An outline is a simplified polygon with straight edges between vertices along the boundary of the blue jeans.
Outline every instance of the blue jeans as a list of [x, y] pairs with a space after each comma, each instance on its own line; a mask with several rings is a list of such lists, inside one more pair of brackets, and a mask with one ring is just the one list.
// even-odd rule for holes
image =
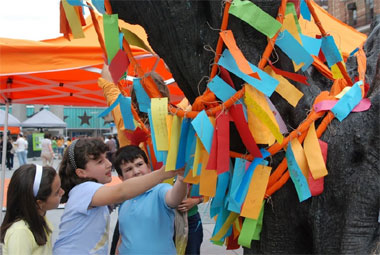
[[62, 156], [63, 156], [64, 148], [65, 147], [58, 147], [58, 154]]
[[188, 235], [188, 240], [185, 254], [189, 255], [200, 254], [200, 250], [201, 244], [203, 240], [203, 229], [201, 219], [199, 214], [198, 211], [195, 215], [188, 217], [188, 224], [189, 228]]
[[19, 161], [19, 165], [22, 166], [22, 165], [27, 164], [27, 151], [25, 150], [23, 151], [21, 151], [16, 153]]

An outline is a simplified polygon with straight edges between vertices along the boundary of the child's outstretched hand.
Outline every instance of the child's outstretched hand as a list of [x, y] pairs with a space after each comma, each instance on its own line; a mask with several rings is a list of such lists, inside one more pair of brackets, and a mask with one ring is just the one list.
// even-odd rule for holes
[[158, 170], [156, 170], [161, 172], [164, 179], [164, 180], [167, 179], [171, 178], [177, 175], [182, 176], [183, 176], [185, 169], [185, 167], [183, 167], [179, 169], [169, 171], [165, 171], [165, 166], [163, 166]]
[[109, 66], [106, 64], [104, 64], [101, 72], [101, 77], [108, 81], [112, 82], [113, 80], [109, 70]]

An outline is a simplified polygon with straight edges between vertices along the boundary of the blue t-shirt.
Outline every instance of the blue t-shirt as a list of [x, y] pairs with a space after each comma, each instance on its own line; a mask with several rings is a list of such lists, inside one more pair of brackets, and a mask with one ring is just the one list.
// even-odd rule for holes
[[168, 207], [165, 201], [165, 196], [168, 190], [172, 188], [172, 186], [168, 184], [159, 184], [146, 192], [132, 199], [126, 201], [120, 206], [119, 213], [119, 228], [122, 241], [121, 245], [119, 247], [119, 253], [122, 254], [166, 254], [165, 255], [176, 254], [176, 249], [173, 241], [174, 229], [174, 220], [175, 214], [174, 209]]
[[93, 196], [98, 189], [104, 185], [98, 183], [89, 181], [80, 184], [74, 187], [69, 193], [69, 198], [65, 206], [65, 209], [61, 219], [58, 238], [54, 245], [53, 254], [108, 254], [108, 245], [109, 217], [110, 213], [108, 207], [106, 206], [95, 207], [89, 208]]

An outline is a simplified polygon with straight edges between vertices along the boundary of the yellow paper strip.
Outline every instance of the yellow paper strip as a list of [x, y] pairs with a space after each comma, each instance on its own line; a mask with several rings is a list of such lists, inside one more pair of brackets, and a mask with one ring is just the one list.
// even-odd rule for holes
[[168, 103], [168, 98], [152, 98], [151, 100], [151, 104], [152, 118], [154, 131], [155, 135], [156, 145], [158, 151], [167, 151], [169, 146], [168, 141], [168, 135], [166, 117], [168, 115], [168, 111], [167, 107]]
[[173, 115], [169, 114], [166, 117], [167, 128], [168, 140], [169, 148], [170, 148], [171, 132], [173, 120]]
[[162, 182], [165, 183], [172, 185], [174, 184], [174, 177], [167, 179]]
[[302, 146], [297, 138], [295, 138], [291, 140], [291, 145], [293, 153], [297, 163], [300, 168], [302, 172], [307, 181], [309, 173], [309, 169], [304, 151], [302, 147]]
[[189, 172], [187, 175], [184, 179], [184, 182], [192, 184], [198, 184], [200, 180], [200, 176], [196, 176], [194, 177], [192, 173], [193, 170], [191, 168]]
[[178, 117], [179, 116], [175, 116], [171, 119], [173, 119], [171, 127], [170, 138], [170, 144], [166, 161], [166, 166], [165, 170], [168, 171], [177, 169], [176, 168], [176, 163], [178, 152], [179, 140], [180, 132], [181, 128], [182, 118]]
[[237, 231], [235, 231], [234, 235], [234, 239], [236, 239], [240, 233], [241, 231], [240, 222], [238, 217], [234, 222], [234, 225]]
[[[335, 64], [331, 66], [331, 71], [334, 79], [337, 79], [344, 78], [344, 77], [339, 68], [337, 64]], [[346, 68], [346, 66], [344, 61], [341, 61], [341, 62], [343, 66], [345, 70]], [[341, 52], [340, 53], [340, 54], [343, 60], [343, 56]]]
[[251, 111], [247, 111], [248, 125], [249, 129], [257, 144], [261, 144], [270, 145], [274, 144], [275, 140], [275, 138], [273, 135], [267, 128], [264, 124], [262, 124], [260, 120]]
[[[257, 144], [264, 144], [271, 145], [275, 142], [275, 138], [271, 132], [251, 111], [247, 111], [248, 123], [249, 128]], [[245, 86], [245, 93], [248, 93], [263, 109], [269, 116], [278, 128], [277, 122], [272, 112], [264, 95], [259, 91], [252, 86]]]
[[201, 148], [203, 147], [202, 143], [199, 138], [200, 137], [196, 137], [196, 146], [194, 155], [193, 168], [193, 177], [197, 176], [198, 174], [198, 168], [201, 157]]
[[255, 115], [271, 132], [279, 143], [281, 144], [283, 140], [283, 137], [279, 129], [279, 126], [275, 124], [265, 111], [261, 107], [250, 95], [249, 93], [245, 93], [245, 95], [244, 100], [247, 106], [248, 111], [252, 111]]
[[270, 174], [272, 168], [267, 166], [259, 165], [255, 168], [253, 173], [246, 198], [241, 211], [241, 216], [246, 217], [252, 219], [258, 219], [264, 198]]
[[317, 179], [327, 175], [328, 173], [322, 154], [318, 140], [317, 134], [316, 134], [314, 122], [310, 125], [310, 127], [304, 141], [304, 146], [306, 157], [310, 170], [311, 173], [314, 179]]
[[274, 78], [278, 80], [280, 82], [279, 83], [275, 90], [275, 91], [295, 108], [298, 103], [298, 102], [302, 97], [303, 95], [304, 94], [293, 85], [285, 78], [281, 75], [276, 74], [269, 65], [264, 68], [264, 71]]
[[[291, 13], [290, 13], [286, 15], [285, 14], [285, 18], [283, 22], [282, 31], [286, 29], [302, 46], [302, 41], [298, 31], [295, 19], [293, 14]], [[305, 63], [300, 63], [298, 66], [293, 60], [294, 71], [297, 72], [304, 64]]]
[[337, 95], [334, 97], [340, 99], [347, 91], [351, 89], [351, 88], [352, 87], [348, 86], [346, 87]]
[[282, 31], [285, 30], [287, 30], [302, 46], [302, 41], [300, 35], [298, 31], [297, 26], [293, 13], [289, 13], [285, 16], [282, 27]]
[[331, 66], [331, 71], [334, 79], [338, 79], [343, 78], [343, 76], [338, 66], [336, 65], [338, 64], [333, 64], [335, 65]]
[[200, 177], [200, 181], [199, 194], [205, 196], [214, 197], [216, 192], [217, 178], [217, 174], [216, 170], [206, 170], [206, 166], [208, 161], [209, 156], [206, 150], [203, 147], [202, 152], [202, 168]]
[[226, 234], [232, 223], [236, 220], [239, 215], [239, 214], [232, 212], [231, 212], [227, 218], [225, 222], [218, 232], [209, 240], [214, 241], [218, 241]]
[[297, 64], [293, 61], [292, 61], [295, 73], [296, 72], [300, 70], [298, 69], [301, 69], [304, 64], [304, 63]]
[[81, 24], [80, 19], [76, 10], [75, 11], [75, 7], [71, 5], [66, 1], [68, 0], [62, 0], [62, 4], [65, 12], [66, 17], [68, 21], [73, 37], [76, 39], [85, 37], [83, 31]]

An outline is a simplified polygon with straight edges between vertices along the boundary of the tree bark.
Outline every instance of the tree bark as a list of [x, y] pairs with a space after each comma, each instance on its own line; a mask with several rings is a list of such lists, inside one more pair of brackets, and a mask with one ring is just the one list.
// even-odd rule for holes
[[[373, 106], [366, 112], [352, 113], [342, 122], [334, 119], [321, 139], [329, 144], [327, 166], [329, 173], [325, 178], [325, 188], [322, 194], [299, 203], [293, 183], [290, 179], [285, 186], [274, 194], [265, 206], [263, 228], [260, 241], [252, 241], [252, 249], [245, 249], [245, 254], [270, 253], [310, 253], [327, 254], [350, 253], [357, 254], [380, 253], [379, 239], [380, 177], [379, 159], [380, 143], [379, 109], [380, 105], [380, 76], [378, 63], [380, 48], [380, 26], [377, 20], [372, 27], [373, 31], [365, 45], [367, 57], [367, 69], [366, 80], [370, 85], [369, 97]], [[113, 13], [118, 13], [120, 18], [130, 23], [143, 25], [147, 33], [150, 45], [165, 61], [180, 87], [191, 103], [205, 90], [209, 73], [214, 60], [214, 52], [208, 49], [215, 49], [223, 12], [223, 5], [221, 1], [197, 1], [193, 0], [171, 1], [129, 1], [111, 0]], [[332, 82], [324, 77], [311, 66], [303, 75], [307, 75], [310, 86], [291, 82], [305, 94], [295, 109], [275, 93], [271, 96], [271, 100], [280, 112], [290, 130], [296, 128], [305, 118], [315, 98], [321, 91], [330, 90]], [[252, 63], [257, 64], [267, 43], [266, 37], [242, 21], [230, 15], [228, 28], [232, 30], [238, 45], [247, 59]], [[276, 67], [293, 72], [292, 62], [276, 47], [271, 60], [277, 60]], [[276, 17], [280, 1], [252, 1], [272, 16]], [[352, 57], [347, 62], [347, 69], [352, 80], [356, 75], [356, 60]], [[274, 169], [284, 155], [280, 153], [273, 158], [272, 165]], [[234, 150], [245, 150], [239, 141], [232, 140]], [[244, 83], [233, 75], [234, 82], [238, 89]]]

